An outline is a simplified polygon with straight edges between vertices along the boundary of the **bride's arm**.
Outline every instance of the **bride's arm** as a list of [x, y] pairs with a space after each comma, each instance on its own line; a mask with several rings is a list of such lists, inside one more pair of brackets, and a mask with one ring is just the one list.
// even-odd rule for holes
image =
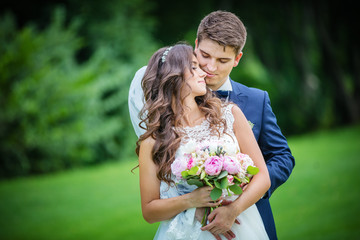
[[252, 131], [249, 125], [247, 120], [241, 110], [235, 105], [232, 109], [233, 114], [235, 119], [234, 124], [234, 129], [235, 135], [238, 141], [241, 152], [249, 155], [252, 159], [255, 165], [255, 166], [259, 168], [259, 173], [254, 176], [241, 196], [232, 204], [237, 215], [239, 214], [255, 203], [267, 192], [271, 185], [270, 179], [267, 167], [264, 159], [260, 149]]
[[241, 152], [249, 155], [252, 159], [255, 165], [259, 170], [258, 174], [255, 175], [239, 198], [230, 204], [216, 209], [210, 214], [208, 218], [211, 222], [211, 223], [201, 229], [203, 230], [207, 230], [215, 234], [223, 234], [230, 230], [237, 216], [249, 207], [257, 202], [265, 193], [269, 189], [271, 184], [267, 168], [263, 157], [252, 131], [243, 113], [237, 106], [233, 106], [232, 111], [235, 119], [233, 127], [235, 135], [238, 141]]
[[153, 161], [151, 152], [155, 141], [151, 138], [147, 138], [140, 144], [139, 161], [140, 189], [142, 212], [144, 218], [147, 222], [152, 223], [170, 219], [171, 218], [187, 209], [195, 207], [211, 206], [214, 207], [219, 203], [213, 203], [210, 197], [211, 187], [205, 187], [197, 189], [190, 193], [181, 196], [165, 199], [160, 199], [160, 182], [157, 176], [157, 167]]

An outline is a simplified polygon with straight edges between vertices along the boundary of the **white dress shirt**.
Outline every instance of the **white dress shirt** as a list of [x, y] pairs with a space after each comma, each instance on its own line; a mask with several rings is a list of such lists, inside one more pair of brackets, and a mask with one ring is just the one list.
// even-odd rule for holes
[[228, 91], [232, 91], [232, 87], [229, 76], [228, 75], [227, 79], [222, 86], [218, 89], [216, 90]]

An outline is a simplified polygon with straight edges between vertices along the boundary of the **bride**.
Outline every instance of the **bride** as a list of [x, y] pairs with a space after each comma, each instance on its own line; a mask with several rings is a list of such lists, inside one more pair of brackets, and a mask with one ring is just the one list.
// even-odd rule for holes
[[[200, 68], [191, 46], [184, 44], [178, 44], [172, 47], [158, 49], [151, 58], [142, 81], [145, 100], [145, 105], [140, 113], [146, 126], [146, 132], [138, 139], [136, 151], [139, 157], [139, 166], [141, 201], [142, 212], [145, 220], [150, 223], [161, 222], [158, 230], [154, 239], [220, 239], [251, 239], [268, 239], [263, 223], [255, 204], [265, 193], [270, 188], [270, 181], [266, 165], [248, 122], [242, 112], [236, 105], [222, 102], [207, 88], [205, 81], [205, 74]], [[226, 208], [227, 218], [232, 219], [233, 225], [220, 228], [210, 223], [218, 213], [216, 209], [209, 215], [208, 231], [203, 231], [201, 227], [201, 217], [204, 207], [218, 207], [221, 202], [221, 198], [214, 202], [210, 197], [211, 187], [198, 187], [185, 183], [175, 184], [175, 177], [171, 172], [171, 166], [180, 147], [185, 145], [189, 141], [200, 143], [204, 141], [219, 141], [225, 142], [227, 146], [232, 146], [249, 155], [259, 169], [259, 173], [254, 176], [242, 194], [230, 204], [218, 208]]]

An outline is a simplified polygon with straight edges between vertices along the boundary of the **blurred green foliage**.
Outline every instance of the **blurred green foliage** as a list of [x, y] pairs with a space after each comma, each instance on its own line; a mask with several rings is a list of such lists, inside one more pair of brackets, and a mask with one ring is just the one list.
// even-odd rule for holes
[[185, 0], [169, 5], [166, 0], [155, 0], [158, 4], [156, 15], [160, 22], [167, 22], [167, 24], [156, 29], [156, 36], [166, 42], [174, 42], [183, 38], [191, 42], [195, 41], [197, 27], [203, 17], [212, 11], [219, 10], [227, 10], [233, 12], [243, 21], [248, 33], [248, 38], [243, 51], [243, 56], [238, 66], [234, 68], [230, 75], [232, 79], [248, 86], [268, 90], [274, 112], [277, 117], [279, 125], [286, 136], [333, 127], [346, 124], [353, 124], [360, 121], [360, 70], [360, 52], [359, 48], [360, 34], [352, 23], [360, 21], [354, 2], [324, 1], [277, 1], [201, 0], [197, 1]]
[[[111, 0], [104, 2], [93, 0], [50, 0], [42, 2], [0, 2], [0, 178], [53, 171], [112, 160], [133, 157], [136, 139], [128, 114], [127, 99], [130, 82], [137, 69], [147, 64], [149, 58], [158, 47], [184, 41], [194, 43], [197, 27], [202, 18], [212, 11], [221, 9], [231, 11], [240, 17], [248, 30], [248, 38], [240, 64], [231, 73], [232, 80], [268, 91], [279, 125], [286, 136], [342, 125], [358, 123], [360, 119], [360, 53], [358, 43], [360, 39], [353, 26], [356, 21], [354, 3], [316, 1], [310, 2], [288, 1], [281, 2], [224, 0], [185, 0], [170, 4], [164, 0]], [[5, 14], [7, 10], [14, 14]]]
[[[133, 75], [137, 68], [133, 63], [143, 59], [148, 59], [155, 46], [151, 37], [145, 33], [151, 30], [125, 15], [127, 11], [119, 12], [114, 7], [114, 17], [103, 22], [97, 21], [95, 28], [88, 28], [87, 39], [78, 34], [86, 16], [77, 18], [66, 24], [66, 14], [64, 8], [57, 8], [49, 24], [42, 30], [29, 25], [17, 30], [13, 16], [8, 14], [0, 19], [0, 103], [1, 107], [0, 118], [0, 177], [6, 177], [49, 172], [77, 166], [92, 164], [110, 160], [128, 157], [134, 151], [136, 139], [128, 116], [127, 101], [128, 88]], [[86, 58], [81, 55], [81, 49], [87, 49]], [[89, 42], [90, 36], [101, 35]], [[126, 28], [127, 22], [133, 23]], [[122, 31], [113, 31], [118, 28]]]

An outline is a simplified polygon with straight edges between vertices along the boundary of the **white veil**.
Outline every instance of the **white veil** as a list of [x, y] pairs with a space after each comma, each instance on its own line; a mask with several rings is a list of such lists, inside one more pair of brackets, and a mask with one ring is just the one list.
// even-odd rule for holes
[[145, 130], [139, 127], [140, 120], [139, 113], [142, 108], [143, 108], [144, 104], [144, 96], [141, 84], [142, 79], [146, 70], [146, 66], [144, 66], [137, 71], [132, 81], [129, 89], [128, 102], [129, 112], [132, 124], [135, 132], [138, 137], [144, 133], [145, 133]]

